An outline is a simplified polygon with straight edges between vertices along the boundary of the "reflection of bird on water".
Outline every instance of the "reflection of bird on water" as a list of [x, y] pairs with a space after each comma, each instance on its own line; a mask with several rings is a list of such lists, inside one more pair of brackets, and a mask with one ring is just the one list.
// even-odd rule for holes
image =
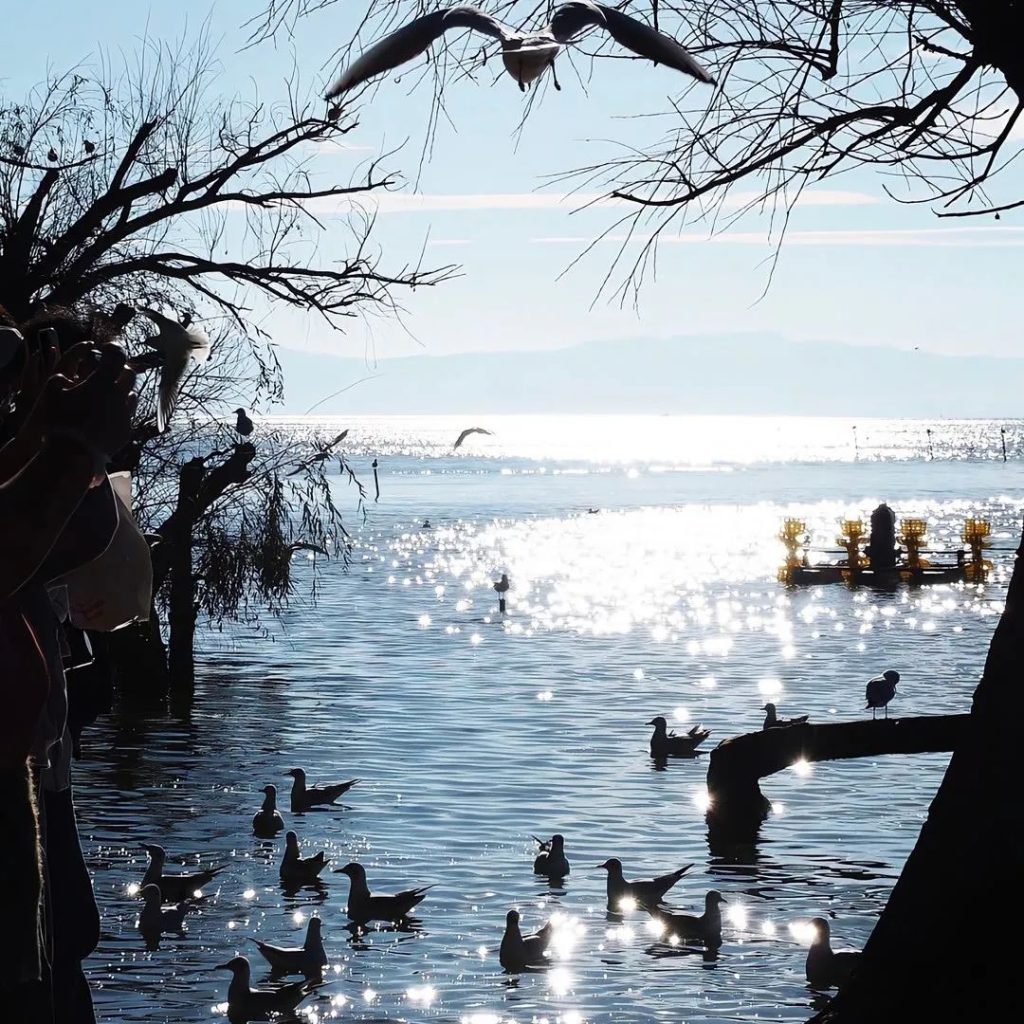
[[676, 735], [674, 731], [668, 731], [666, 718], [658, 716], [646, 723], [655, 727], [650, 742], [650, 753], [653, 758], [676, 757], [694, 757], [698, 746], [710, 736], [710, 731], [699, 724], [694, 726], [684, 735]]
[[768, 702], [762, 708], [766, 713], [763, 725], [763, 730], [806, 724], [810, 717], [807, 715], [786, 719], [778, 718], [777, 713], [776, 704]]
[[534, 873], [552, 878], [561, 878], [570, 873], [570, 866], [564, 852], [564, 837], [560, 834], [553, 834], [550, 840], [542, 840], [535, 836], [533, 837], [540, 850], [534, 861]]
[[236, 418], [235, 430], [241, 437], [248, 437], [254, 432], [254, 425], [252, 420], [246, 413], [244, 409], [239, 408], [235, 410]]
[[146, 344], [161, 354], [163, 361], [158, 387], [157, 418], [158, 429], [162, 432], [168, 428], [177, 400], [179, 387], [191, 360], [201, 363], [206, 361], [210, 353], [210, 341], [205, 332], [191, 325], [191, 315], [187, 314], [180, 323], [152, 309], [143, 307], [138, 311], [158, 325], [159, 333], [145, 339]]
[[550, 944], [552, 935], [552, 925], [549, 920], [537, 933], [524, 936], [520, 929], [520, 914], [515, 910], [510, 910], [506, 916], [506, 925], [499, 949], [499, 961], [503, 969], [511, 973], [518, 973], [533, 967], [544, 967], [547, 963], [546, 952]]
[[618, 858], [612, 858], [597, 866], [607, 870], [607, 898], [608, 908], [614, 911], [620, 911], [623, 899], [632, 899], [638, 905], [646, 908], [659, 905], [665, 895], [694, 865], [690, 864], [678, 870], [649, 879], [638, 879], [630, 881], [624, 878], [622, 864]]
[[684, 942], [697, 942], [716, 947], [721, 944], [722, 923], [720, 905], [728, 901], [716, 890], [711, 890], [706, 894], [704, 914], [694, 915], [669, 907], [648, 907], [650, 915], [663, 926], [662, 938], [675, 937]]
[[279, 871], [280, 877], [285, 883], [298, 885], [313, 883], [329, 862], [325, 852], [321, 851], [312, 857], [304, 858], [300, 856], [297, 836], [294, 831], [287, 831], [286, 836], [286, 848]]
[[166, 853], [162, 847], [152, 844], [143, 847], [150, 857], [150, 861], [142, 881], [143, 886], [151, 884], [157, 885], [164, 900], [175, 903], [183, 901], [208, 884], [224, 867], [219, 866], [192, 873], [186, 873], [175, 875], [167, 875], [163, 873]]
[[[416, 19], [384, 38], [359, 57], [329, 88], [326, 97], [332, 99], [374, 77], [411, 61], [425, 51], [448, 30], [469, 28], [500, 41], [504, 68], [523, 90], [550, 68], [554, 76], [554, 63], [563, 48], [589, 27], [602, 27], [622, 46], [636, 54], [710, 84], [715, 81], [685, 48], [670, 37], [612, 8], [593, 2], [570, 2], [557, 6], [548, 25], [534, 33], [525, 34], [508, 27], [477, 8], [460, 6], [433, 12]], [[554, 81], [556, 89], [561, 88], [556, 77]]]
[[893, 670], [887, 670], [881, 676], [873, 678], [866, 685], [866, 708], [872, 709], [874, 720], [878, 708], [885, 708], [885, 717], [888, 718], [887, 706], [896, 694], [896, 688], [900, 678], [899, 673]]
[[464, 430], [460, 433], [453, 446], [454, 449], [458, 449], [469, 435], [477, 433], [490, 436], [494, 436], [492, 432], [486, 429], [478, 427], [472, 427]]
[[140, 915], [138, 929], [145, 935], [156, 937], [164, 933], [175, 933], [180, 934], [184, 932], [184, 919], [189, 909], [188, 902], [182, 902], [167, 910], [162, 909], [162, 895], [158, 886], [151, 883], [143, 886], [141, 893], [145, 903]]
[[267, 785], [262, 790], [265, 796], [261, 809], [254, 816], [252, 821], [253, 833], [257, 836], [263, 838], [273, 837], [284, 828], [284, 821], [276, 805], [277, 789], [272, 785]]
[[294, 768], [285, 773], [293, 778], [293, 783], [291, 791], [290, 805], [292, 813], [301, 813], [313, 807], [332, 804], [340, 797], [361, 780], [353, 779], [341, 783], [325, 784], [318, 786], [306, 786], [306, 774], [303, 768]]
[[272, 990], [251, 989], [251, 968], [248, 959], [243, 956], [236, 956], [225, 963], [217, 965], [217, 969], [231, 970], [233, 976], [228, 988], [228, 1017], [230, 1021], [267, 1020], [271, 1014], [291, 1014], [307, 994], [307, 981], [291, 983]]
[[319, 917], [310, 917], [303, 946], [299, 947], [278, 947], [254, 938], [251, 939], [275, 972], [290, 973], [317, 974], [327, 964], [328, 960], [322, 940], [321, 929], [322, 923]]
[[373, 921], [400, 923], [407, 919], [412, 911], [425, 897], [430, 886], [408, 889], [392, 895], [375, 895], [369, 890], [365, 870], [362, 865], [352, 862], [335, 872], [347, 874], [351, 883], [346, 915], [355, 923], [360, 925]]
[[814, 937], [808, 952], [805, 968], [808, 983], [815, 988], [843, 987], [862, 955], [859, 951], [849, 950], [833, 951], [830, 944], [830, 929], [828, 921], [824, 918], [819, 917], [812, 919], [811, 924], [814, 930]]

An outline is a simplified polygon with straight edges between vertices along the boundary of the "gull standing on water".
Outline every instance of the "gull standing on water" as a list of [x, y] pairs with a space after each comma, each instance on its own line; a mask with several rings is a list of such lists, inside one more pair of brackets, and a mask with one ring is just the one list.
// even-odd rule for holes
[[276, 806], [277, 790], [274, 785], [266, 785], [262, 791], [265, 795], [261, 809], [254, 816], [252, 822], [253, 834], [261, 838], [272, 838], [284, 828], [284, 821]]
[[251, 968], [248, 959], [243, 956], [236, 956], [227, 962], [217, 965], [216, 969], [230, 970], [233, 976], [228, 988], [228, 1019], [232, 1021], [267, 1020], [271, 1014], [291, 1014], [308, 993], [306, 981], [292, 983], [270, 990], [259, 990], [251, 988]]
[[657, 716], [645, 724], [653, 725], [655, 729], [650, 741], [650, 753], [653, 758], [678, 757], [694, 757], [698, 746], [710, 736], [710, 731], [699, 724], [693, 727], [684, 735], [676, 735], [674, 731], [668, 731], [666, 719], [662, 716]]
[[167, 910], [162, 909], [162, 895], [158, 886], [151, 883], [142, 887], [141, 894], [145, 902], [139, 918], [138, 929], [143, 935], [156, 938], [165, 933], [184, 933], [184, 919], [190, 908], [188, 902], [182, 902]]
[[808, 952], [805, 967], [807, 981], [812, 987], [822, 989], [843, 986], [856, 966], [861, 956], [859, 951], [849, 950], [833, 951], [830, 944], [830, 929], [828, 921], [824, 918], [818, 917], [811, 920], [814, 936]]
[[290, 885], [311, 884], [316, 882], [318, 876], [330, 861], [323, 850], [312, 857], [304, 858], [300, 856], [297, 836], [294, 831], [287, 831], [286, 836], [286, 848], [279, 871], [282, 881]]
[[560, 834], [553, 834], [550, 840], [542, 840], [535, 836], [532, 837], [538, 845], [540, 851], [535, 859], [533, 870], [535, 874], [547, 876], [549, 879], [562, 878], [570, 873], [570, 866], [564, 852], [564, 837]]
[[550, 920], [536, 933], [524, 936], [520, 929], [520, 916], [517, 910], [509, 910], [506, 916], [506, 925], [499, 949], [499, 961], [503, 969], [510, 973], [519, 973], [532, 968], [547, 966], [546, 952], [551, 942], [552, 926]]
[[705, 897], [705, 909], [702, 915], [693, 915], [668, 907], [651, 907], [647, 908], [652, 917], [663, 926], [663, 937], [675, 937], [684, 942], [696, 942], [711, 946], [721, 946], [722, 922], [719, 906], [727, 901], [718, 890], [710, 890]]
[[415, 59], [449, 30], [470, 29], [499, 40], [504, 68], [517, 82], [521, 91], [551, 68], [556, 89], [560, 89], [553, 64], [565, 46], [587, 29], [598, 27], [604, 29], [620, 45], [638, 55], [691, 76], [704, 83], [714, 84], [714, 79], [686, 49], [672, 38], [613, 8], [594, 2], [568, 2], [556, 7], [549, 24], [532, 33], [518, 32], [475, 7], [457, 6], [436, 11], [415, 19], [375, 44], [346, 69], [327, 91], [326, 98], [332, 100], [360, 84]]
[[163, 871], [166, 855], [165, 849], [152, 843], [142, 846], [151, 859], [142, 880], [143, 887], [152, 884], [158, 887], [163, 899], [172, 903], [182, 902], [211, 882], [215, 876], [223, 870], [223, 866], [218, 866], [197, 872], [172, 875], [165, 875]]
[[206, 361], [210, 353], [210, 341], [205, 332], [191, 325], [191, 315], [186, 315], [180, 323], [152, 309], [143, 307], [139, 311], [159, 326], [159, 333], [145, 339], [146, 344], [161, 353], [163, 361], [158, 387], [157, 424], [159, 432], [167, 431], [177, 400], [179, 387], [191, 360], [201, 363]]
[[308, 975], [318, 974], [328, 962], [321, 935], [322, 920], [314, 915], [309, 921], [303, 947], [278, 947], [254, 938], [250, 938], [275, 973], [300, 973]]
[[654, 878], [629, 881], [624, 878], [622, 863], [618, 858], [611, 858], [597, 866], [608, 871], [607, 884], [607, 905], [610, 910], [620, 913], [622, 901], [628, 899], [632, 900], [639, 906], [647, 908], [660, 904], [664, 896], [694, 865], [692, 863], [680, 869]]
[[777, 717], [777, 709], [774, 703], [768, 702], [762, 708], [766, 713], [763, 725], [763, 730], [806, 724], [809, 719], [808, 715], [801, 716], [788, 719], [782, 719]]
[[878, 708], [885, 708], [885, 717], [888, 717], [887, 706], [896, 694], [896, 688], [900, 678], [899, 673], [893, 670], [888, 670], [881, 675], [868, 681], [866, 688], [866, 708], [872, 709], [874, 721]]
[[361, 780], [353, 779], [344, 782], [307, 787], [305, 770], [301, 768], [294, 768], [285, 773], [293, 779], [290, 800], [291, 812], [301, 813], [316, 806], [333, 804], [342, 795]]
[[427, 886], [405, 890], [393, 895], [373, 895], [368, 887], [365, 869], [358, 862], [352, 862], [335, 872], [346, 874], [350, 880], [350, 890], [347, 908], [347, 915], [355, 924], [360, 925], [373, 921], [400, 923], [406, 920], [412, 910], [425, 898], [427, 891], [433, 886]]

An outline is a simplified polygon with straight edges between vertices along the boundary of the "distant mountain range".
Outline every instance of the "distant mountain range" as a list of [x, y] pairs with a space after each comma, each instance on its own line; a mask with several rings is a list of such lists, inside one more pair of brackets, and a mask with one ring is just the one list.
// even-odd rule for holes
[[419, 355], [383, 360], [371, 367], [364, 360], [278, 349], [285, 372], [285, 413], [301, 414], [333, 392], [365, 377], [373, 377], [317, 407], [316, 414], [535, 413], [769, 414], [936, 417], [1015, 417], [1024, 415], [1024, 358], [967, 357], [826, 342], [794, 342], [772, 334], [746, 334], [604, 341], [547, 351], [472, 353], [439, 356]]

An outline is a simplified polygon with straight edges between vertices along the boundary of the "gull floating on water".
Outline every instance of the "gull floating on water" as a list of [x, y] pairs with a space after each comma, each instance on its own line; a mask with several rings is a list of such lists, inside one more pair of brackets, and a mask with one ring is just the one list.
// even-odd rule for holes
[[328, 962], [322, 939], [321, 931], [322, 923], [320, 917], [312, 916], [309, 921], [303, 947], [278, 947], [254, 938], [251, 939], [275, 972], [284, 973], [300, 973], [310, 975], [319, 973]]
[[236, 956], [227, 962], [217, 965], [216, 969], [226, 969], [231, 971], [233, 976], [228, 989], [228, 1018], [232, 1020], [267, 1020], [271, 1014], [291, 1014], [308, 994], [307, 981], [294, 982], [272, 990], [259, 990], [251, 988], [251, 968], [248, 959], [243, 956]]
[[650, 753], [653, 758], [676, 757], [694, 757], [698, 746], [710, 736], [710, 731], [699, 724], [694, 726], [685, 734], [679, 736], [673, 731], [668, 731], [666, 718], [657, 716], [645, 724], [653, 725], [655, 729], [650, 741]]
[[896, 694], [896, 688], [900, 678], [899, 673], [893, 670], [888, 670], [881, 675], [868, 681], [866, 688], [866, 708], [871, 708], [875, 720], [877, 708], [885, 708], [885, 717], [888, 718], [887, 706]]
[[285, 773], [293, 779], [290, 800], [291, 812], [300, 813], [317, 806], [333, 804], [337, 799], [361, 780], [352, 779], [345, 782], [325, 784], [317, 786], [307, 786], [305, 770], [301, 768], [294, 768]]
[[[470, 29], [499, 40], [504, 68], [523, 90], [550, 68], [554, 77], [554, 62], [563, 49], [585, 30], [596, 27], [603, 28], [620, 45], [638, 55], [691, 76], [705, 83], [714, 84], [714, 79], [688, 51], [672, 38], [610, 7], [591, 2], [569, 2], [557, 6], [548, 25], [531, 34], [517, 31], [474, 7], [458, 6], [436, 11], [417, 18], [375, 44], [346, 69], [327, 91], [326, 98], [331, 100], [360, 84], [415, 59], [446, 32], [455, 29]], [[555, 76], [555, 89], [561, 89]]]
[[484, 435], [493, 436], [493, 432], [484, 428], [476, 427], [472, 427], [464, 430], [460, 433], [453, 446], [454, 449], [458, 449], [462, 445], [466, 438], [472, 434], [478, 433]]
[[564, 837], [560, 834], [553, 834], [550, 840], [543, 840], [533, 835], [534, 841], [538, 844], [540, 851], [535, 859], [533, 869], [535, 874], [546, 876], [550, 879], [563, 877], [569, 874], [570, 866], [564, 852]]
[[212, 881], [215, 876], [223, 870], [223, 866], [218, 866], [197, 872], [169, 875], [163, 873], [166, 856], [164, 848], [154, 844], [147, 844], [142, 847], [149, 855], [150, 861], [142, 881], [143, 887], [152, 884], [157, 885], [163, 899], [170, 903], [179, 903], [193, 896], [196, 891], [201, 889]]
[[705, 909], [702, 915], [689, 914], [671, 907], [651, 907], [647, 908], [653, 918], [663, 925], [663, 937], [676, 937], [684, 942], [699, 943], [709, 946], [721, 946], [722, 921], [719, 906], [728, 901], [716, 890], [710, 890], [705, 897]]
[[499, 949], [499, 961], [503, 969], [511, 973], [517, 973], [533, 968], [547, 966], [546, 952], [552, 939], [552, 925], [549, 920], [537, 933], [524, 936], [520, 929], [520, 914], [515, 910], [509, 910], [506, 916], [506, 925]]
[[618, 858], [611, 858], [597, 866], [608, 871], [607, 884], [607, 903], [610, 910], [620, 912], [623, 899], [632, 899], [639, 906], [647, 908], [660, 904], [665, 894], [694, 866], [692, 863], [675, 871], [649, 879], [638, 879], [630, 881], [624, 878], [622, 863]]
[[853, 950], [833, 951], [830, 944], [830, 929], [828, 921], [824, 918], [818, 917], [811, 920], [815, 934], [808, 952], [805, 968], [807, 981], [812, 987], [822, 989], [843, 986], [858, 963], [861, 953]]
[[762, 708], [766, 713], [763, 725], [763, 730], [806, 724], [810, 717], [807, 715], [786, 719], [778, 718], [777, 713], [776, 704], [768, 702]]
[[142, 887], [141, 894], [145, 902], [139, 918], [138, 928], [143, 935], [156, 937], [164, 933], [173, 933], [180, 934], [184, 932], [184, 919], [190, 908], [188, 902], [182, 902], [167, 910], [162, 909], [162, 892], [156, 884], [150, 883]]
[[179, 386], [188, 368], [190, 359], [200, 363], [206, 361], [210, 353], [210, 341], [205, 332], [191, 325], [191, 316], [187, 315], [180, 323], [152, 309], [143, 307], [139, 311], [159, 326], [159, 333], [145, 339], [146, 344], [163, 355], [163, 363], [158, 387], [157, 422], [158, 429], [163, 432], [167, 429], [176, 404]]
[[408, 918], [412, 910], [424, 899], [427, 892], [432, 886], [409, 889], [392, 895], [373, 895], [368, 887], [365, 869], [358, 862], [352, 862], [335, 872], [347, 874], [351, 883], [346, 915], [356, 924], [361, 925], [373, 921], [400, 923]]
[[304, 858], [300, 856], [297, 836], [294, 831], [287, 831], [286, 836], [286, 847], [279, 871], [280, 877], [285, 883], [294, 885], [314, 883], [329, 861], [324, 851], [320, 851], [314, 857]]
[[274, 785], [266, 785], [262, 791], [266, 795], [261, 808], [254, 816], [252, 822], [253, 833], [257, 836], [263, 838], [271, 838], [284, 828], [284, 820], [276, 806], [277, 790]]

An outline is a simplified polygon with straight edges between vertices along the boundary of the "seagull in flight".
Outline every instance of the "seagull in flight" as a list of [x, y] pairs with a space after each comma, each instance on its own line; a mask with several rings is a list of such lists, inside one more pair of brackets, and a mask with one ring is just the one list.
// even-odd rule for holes
[[484, 428], [476, 427], [472, 427], [464, 430], [460, 433], [454, 444], [453, 449], [459, 449], [468, 436], [475, 433], [491, 436], [493, 436], [493, 432]]
[[157, 425], [161, 433], [166, 431], [177, 402], [178, 389], [192, 359], [199, 363], [205, 362], [210, 353], [210, 342], [206, 333], [199, 328], [191, 326], [191, 315], [186, 315], [180, 323], [150, 308], [143, 308], [139, 311], [159, 327], [159, 333], [145, 339], [146, 344], [163, 355], [163, 362], [158, 386]]
[[[499, 40], [505, 70], [518, 82], [521, 92], [550, 68], [554, 76], [554, 63], [561, 50], [588, 28], [602, 28], [618, 43], [631, 52], [689, 75], [704, 83], [714, 84], [714, 78], [687, 50], [672, 38], [613, 8], [585, 0], [578, 0], [557, 6], [548, 25], [533, 33], [516, 31], [475, 7], [459, 6], [438, 10], [415, 19], [375, 44], [346, 69], [327, 91], [326, 99], [333, 100], [362, 83], [411, 61], [424, 52], [448, 30], [469, 29]], [[561, 89], [556, 76], [554, 86]]]

